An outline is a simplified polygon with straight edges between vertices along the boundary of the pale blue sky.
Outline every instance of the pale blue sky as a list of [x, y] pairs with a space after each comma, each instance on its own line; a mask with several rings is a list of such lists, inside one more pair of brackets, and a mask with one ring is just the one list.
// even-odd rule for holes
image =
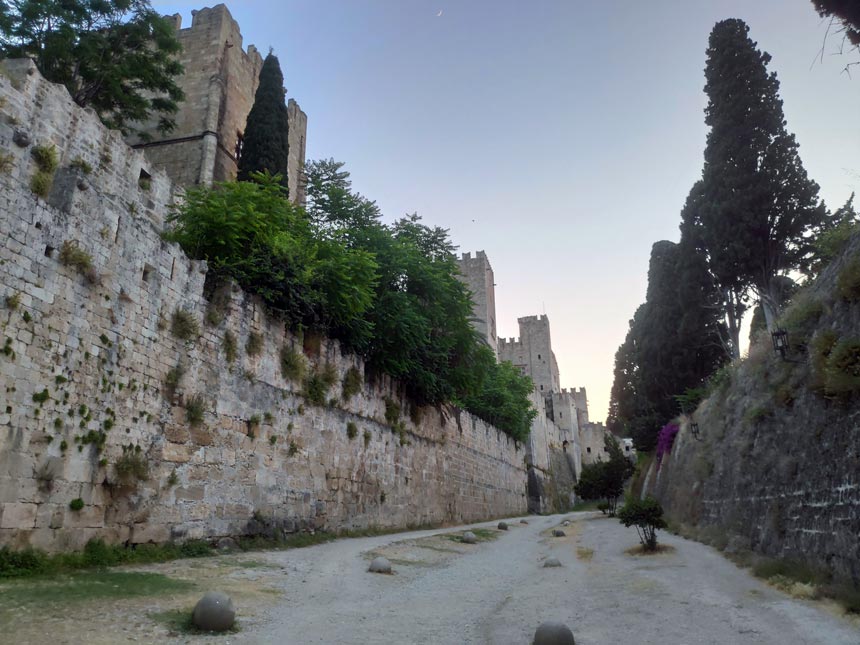
[[[831, 36], [823, 63], [812, 64], [827, 30], [808, 0], [602, 0], [282, 0], [243, 0], [226, 3], [249, 43], [265, 52], [272, 45], [281, 62], [288, 92], [308, 114], [308, 158], [332, 157], [346, 162], [356, 189], [379, 202], [388, 220], [416, 210], [428, 223], [448, 228], [461, 251], [486, 250], [495, 271], [499, 335], [517, 336], [516, 317], [547, 312], [564, 387], [587, 386], [592, 419], [604, 420], [611, 388], [614, 353], [626, 333], [629, 318], [644, 299], [648, 258], [653, 241], [678, 238], [679, 213], [690, 187], [700, 174], [705, 136], [703, 74], [708, 34], [716, 21], [732, 16], [746, 20], [758, 45], [774, 57], [770, 67], [778, 73], [789, 129], [797, 134], [804, 164], [830, 206], [839, 206], [860, 183], [860, 69], [853, 80], [841, 71], [851, 57], [829, 55], [839, 41]], [[185, 27], [199, 2], [153, 2], [158, 11], [182, 14]]]

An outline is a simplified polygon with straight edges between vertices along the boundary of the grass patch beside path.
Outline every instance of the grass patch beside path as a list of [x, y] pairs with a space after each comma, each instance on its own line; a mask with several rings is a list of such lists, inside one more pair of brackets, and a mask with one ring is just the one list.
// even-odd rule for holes
[[[476, 528], [474, 529], [470, 529], [475, 535], [478, 542], [485, 542], [497, 539], [500, 532], [496, 530], [483, 528]], [[463, 542], [462, 535], [463, 532], [450, 534], [445, 534], [444, 537], [455, 542]]]
[[106, 599], [114, 600], [124, 598], [170, 594], [188, 591], [195, 588], [194, 583], [175, 579], [156, 573], [109, 571], [92, 571], [55, 576], [48, 578], [37, 577], [24, 580], [10, 581], [0, 584], [0, 605], [6, 609], [28, 605], [35, 605], [92, 601]]
[[625, 554], [636, 556], [649, 556], [674, 553], [676, 550], [674, 546], [663, 544], [657, 544], [655, 550], [646, 550], [643, 545], [640, 544], [625, 550]]
[[847, 613], [860, 614], [860, 590], [847, 584], [833, 583], [830, 576], [824, 571], [795, 560], [761, 558], [752, 565], [752, 574], [763, 579], [771, 585], [797, 598], [810, 599], [831, 599], [840, 604]]

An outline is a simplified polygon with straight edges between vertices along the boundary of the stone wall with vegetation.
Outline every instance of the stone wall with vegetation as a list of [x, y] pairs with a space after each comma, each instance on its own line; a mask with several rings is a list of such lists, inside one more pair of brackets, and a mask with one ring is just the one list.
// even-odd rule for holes
[[768, 557], [803, 562], [848, 583], [860, 584], [860, 430], [860, 237], [854, 236], [844, 250], [814, 283], [798, 294], [780, 322], [788, 331], [792, 348], [785, 360], [774, 354], [770, 337], [762, 333], [740, 364], [719, 374], [712, 393], [692, 416], [700, 430], [700, 441], [691, 436], [688, 418], [658, 470], [654, 462], [645, 478], [643, 494], [656, 495], [681, 530], [733, 552], [750, 550]]
[[226, 287], [204, 298], [206, 265], [188, 259], [176, 245], [165, 243], [159, 235], [175, 191], [166, 176], [151, 169], [143, 152], [127, 148], [118, 132], [106, 131], [94, 113], [75, 107], [64, 88], [43, 81], [29, 62], [6, 61], [0, 77], [0, 208], [0, 394], [0, 545], [33, 546], [53, 550], [80, 548], [90, 537], [132, 543], [300, 530], [387, 527], [463, 522], [522, 513], [526, 510], [525, 448], [486, 423], [449, 407], [412, 409], [387, 377], [370, 378], [358, 357], [343, 354], [336, 343], [315, 336], [295, 337], [242, 290]]

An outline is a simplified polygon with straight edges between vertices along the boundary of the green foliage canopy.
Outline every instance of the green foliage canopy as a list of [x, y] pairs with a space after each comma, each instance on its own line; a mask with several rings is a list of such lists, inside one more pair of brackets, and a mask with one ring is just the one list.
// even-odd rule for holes
[[720, 297], [707, 270], [704, 257], [683, 239], [680, 244], [664, 241], [654, 243], [650, 260], [646, 301], [635, 314], [624, 342], [616, 353], [615, 372], [610, 404], [609, 427], [614, 433], [632, 436], [637, 448], [644, 451], [653, 450], [659, 428], [680, 411], [679, 396], [690, 390], [702, 387], [709, 376], [728, 358], [725, 327], [721, 321]]
[[181, 48], [171, 22], [157, 14], [148, 0], [15, 0], [0, 4], [0, 58], [31, 57], [46, 79], [66, 86], [75, 102], [82, 107], [93, 107], [107, 126], [127, 132], [133, 122], [144, 122], [153, 114], [159, 114], [159, 128], [165, 132], [175, 127], [171, 117], [184, 95], [174, 79], [183, 71], [176, 57]]
[[731, 310], [732, 305], [737, 309], [748, 289], [754, 291], [763, 307], [768, 329], [773, 329], [780, 310], [777, 279], [788, 272], [807, 268], [812, 254], [812, 237], [825, 220], [824, 205], [818, 199], [818, 185], [809, 179], [800, 159], [795, 137], [787, 131], [776, 74], [767, 70], [770, 55], [757, 49], [757, 44], [749, 38], [749, 28], [742, 20], [729, 19], [717, 23], [711, 33], [707, 53], [705, 90], [709, 100], [705, 115], [709, 128], [702, 179], [694, 188], [685, 210], [682, 231], [706, 255], [711, 273], [726, 295], [736, 357], [741, 312]]
[[401, 381], [416, 405], [450, 402], [460, 405], [521, 441], [527, 436], [535, 413], [530, 401], [533, 384], [509, 364], [497, 364], [493, 353], [471, 328], [472, 305], [470, 295], [460, 277], [453, 246], [446, 230], [425, 225], [415, 214], [386, 225], [381, 222], [377, 205], [352, 191], [343, 164], [330, 160], [308, 163], [308, 211], [289, 202], [279, 177], [260, 172], [249, 175], [253, 181], [221, 184], [212, 189], [190, 188], [183, 203], [170, 215], [167, 239], [178, 242], [192, 258], [208, 260], [212, 276], [233, 279], [251, 293], [257, 293], [294, 328], [311, 329], [329, 335], [365, 358], [370, 372], [384, 373]]
[[614, 515], [618, 500], [624, 491], [624, 485], [636, 468], [625, 456], [617, 441], [609, 436], [605, 436], [604, 441], [605, 452], [609, 454], [609, 459], [605, 461], [601, 460], [591, 464], [584, 465], [578, 481], [574, 489], [577, 496], [586, 501], [600, 499], [605, 499], [610, 516]]
[[648, 551], [655, 551], [657, 546], [656, 531], [660, 529], [665, 529], [667, 525], [663, 517], [663, 509], [659, 502], [649, 496], [643, 500], [629, 499], [623, 507], [618, 511], [618, 520], [627, 527], [635, 526], [641, 543], [644, 549]]

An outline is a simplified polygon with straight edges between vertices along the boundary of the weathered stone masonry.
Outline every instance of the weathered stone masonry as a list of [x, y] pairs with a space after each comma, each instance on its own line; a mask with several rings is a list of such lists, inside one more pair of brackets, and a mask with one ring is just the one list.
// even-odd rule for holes
[[[93, 537], [132, 543], [240, 534], [260, 524], [275, 524], [281, 529], [368, 527], [469, 521], [526, 512], [525, 451], [504, 434], [465, 413], [447, 408], [411, 411], [391, 381], [364, 382], [361, 392], [344, 403], [339, 382], [351, 366], [365, 372], [360, 359], [342, 353], [333, 341], [309, 345], [310, 367], [330, 364], [339, 376], [326, 407], [313, 407], [297, 393], [301, 386], [282, 377], [278, 353], [285, 347], [301, 352], [303, 345], [238, 288], [224, 294], [218, 325], [203, 323], [208, 302], [203, 297], [206, 264], [189, 260], [177, 246], [165, 243], [159, 235], [175, 189], [164, 173], [153, 170], [145, 153], [127, 148], [118, 132], [105, 130], [93, 112], [75, 107], [65, 89], [42, 80], [29, 61], [6, 61], [0, 80], [0, 145], [12, 157], [8, 170], [0, 174], [0, 344], [0, 424], [0, 545], [31, 545], [52, 550], [77, 548]], [[34, 145], [56, 145], [61, 161], [49, 196], [43, 201], [28, 186], [36, 168], [31, 153]], [[123, 482], [114, 470], [126, 444], [146, 458], [150, 476], [136, 483]], [[74, 243], [91, 255], [100, 281], [92, 285], [79, 270], [58, 261], [64, 242]], [[170, 334], [171, 316], [181, 309], [200, 321], [201, 337], [184, 343]], [[405, 431], [399, 436], [385, 423], [386, 399], [400, 401]], [[197, 394], [204, 400], [204, 422], [195, 428], [186, 421], [186, 405]], [[165, 388], [166, 376], [179, 364], [186, 370], [172, 399]], [[236, 338], [237, 356], [233, 364], [227, 362], [224, 339], [228, 331]], [[252, 331], [264, 340], [260, 353], [250, 357], [245, 348]], [[81, 438], [107, 433], [103, 450]], [[85, 504], [78, 512], [68, 506], [77, 497]], [[355, 424], [356, 437], [348, 436], [349, 423]]]

